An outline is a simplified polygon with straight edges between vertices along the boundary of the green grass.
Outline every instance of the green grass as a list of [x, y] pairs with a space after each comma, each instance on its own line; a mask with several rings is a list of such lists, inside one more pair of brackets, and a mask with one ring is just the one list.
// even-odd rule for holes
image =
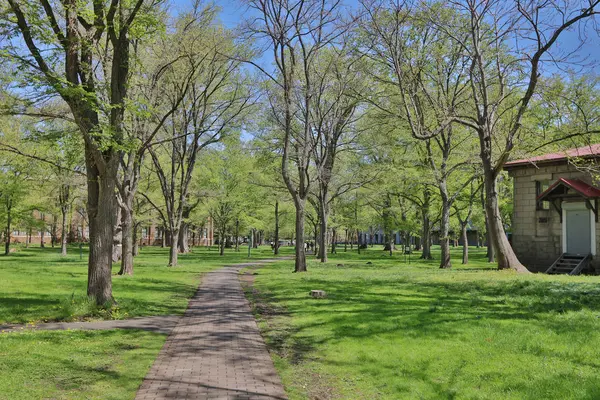
[[12, 400], [51, 399], [133, 399], [137, 389], [164, 343], [165, 335], [138, 331], [112, 331], [61, 331], [6, 333], [0, 334], [0, 399]]
[[[136, 316], [182, 314], [187, 306], [188, 300], [196, 291], [202, 274], [227, 264], [247, 262], [247, 248], [238, 253], [229, 250], [222, 258], [215, 249], [195, 248], [192, 254], [180, 255], [180, 267], [167, 268], [168, 250], [146, 246], [135, 259], [134, 276], [121, 277], [113, 274], [113, 293], [119, 306], [109, 311], [98, 308], [86, 299], [87, 266], [86, 254], [80, 259], [78, 249], [72, 247], [69, 257], [61, 257], [56, 249], [22, 248], [6, 257], [0, 257], [0, 323], [18, 323], [51, 320], [64, 321], [93, 318], [121, 319]], [[166, 335], [130, 330], [109, 330], [104, 331], [22, 331], [11, 333], [0, 333], [0, 399], [131, 399], [165, 341]], [[252, 260], [272, 257], [271, 249], [267, 246], [253, 250]], [[284, 248], [283, 253], [290, 253], [292, 249]], [[112, 270], [118, 272], [118, 264]]]
[[[167, 268], [168, 250], [156, 247], [144, 247], [134, 262], [134, 276], [117, 276], [118, 264], [113, 267], [113, 294], [119, 305], [109, 311], [97, 307], [86, 298], [87, 272], [87, 252], [80, 258], [79, 249], [72, 247], [67, 257], [61, 257], [58, 249], [22, 248], [8, 256], [0, 256], [0, 323], [26, 323], [40, 321], [70, 321], [84, 318], [121, 319], [139, 316], [182, 314], [198, 286], [201, 274], [229, 263], [247, 262], [247, 248], [237, 253], [231, 250], [221, 257], [215, 248], [194, 248], [192, 253], [179, 256], [179, 267]], [[252, 259], [273, 257], [269, 246], [253, 250]], [[288, 247], [284, 251], [291, 252]]]
[[[600, 277], [578, 277], [516, 274], [509, 271], [496, 271], [486, 262], [483, 251], [472, 249], [470, 266], [460, 266], [460, 248], [453, 252], [454, 270], [438, 270], [436, 261], [421, 261], [413, 254], [410, 265], [403, 255], [396, 254], [392, 260], [379, 249], [370, 249], [361, 255], [339, 252], [325, 266], [311, 260], [308, 273], [292, 274], [290, 262], [268, 265], [258, 270], [253, 291], [248, 290], [260, 320], [259, 324], [274, 355], [276, 365], [291, 399], [328, 399], [599, 399], [600, 392]], [[328, 299], [311, 299], [309, 293], [313, 288], [327, 291]]]

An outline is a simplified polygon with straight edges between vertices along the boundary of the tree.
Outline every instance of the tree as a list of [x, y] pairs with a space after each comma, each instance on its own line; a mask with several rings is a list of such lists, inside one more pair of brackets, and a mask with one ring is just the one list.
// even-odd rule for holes
[[287, 189], [282, 179], [277, 149], [273, 149], [265, 140], [263, 136], [259, 135], [254, 138], [247, 150], [248, 154], [254, 161], [250, 169], [247, 202], [249, 209], [246, 215], [247, 224], [265, 231], [272, 244], [274, 255], [278, 255], [280, 250], [280, 242], [287, 220], [287, 216], [290, 212], [291, 205]]
[[[339, 24], [341, 20], [339, 13], [340, 3], [336, 1], [299, 0], [290, 2], [278, 0], [247, 0], [248, 5], [259, 14], [248, 26], [248, 31], [254, 37], [265, 41], [273, 55], [276, 71], [270, 71], [251, 61], [269, 82], [267, 86], [268, 106], [275, 131], [280, 132], [281, 136], [278, 142], [281, 150], [281, 173], [286, 186], [294, 202], [296, 214], [295, 238], [296, 244], [295, 257], [295, 272], [306, 272], [306, 257], [304, 248], [306, 203], [311, 187], [310, 168], [312, 152], [315, 146], [313, 134], [314, 124], [312, 113], [315, 108], [313, 71], [319, 61], [319, 55], [345, 31], [346, 27]], [[296, 169], [294, 174], [290, 168]]]
[[[373, 75], [389, 96], [375, 96], [371, 101], [388, 117], [407, 127], [412, 137], [425, 143], [422, 157], [432, 174], [441, 200], [440, 237], [441, 251], [440, 268], [451, 268], [451, 262], [449, 245], [450, 215], [453, 203], [457, 197], [473, 178], [467, 171], [475, 152], [473, 144], [468, 141], [469, 133], [464, 128], [454, 127], [447, 113], [462, 108], [468, 96], [468, 64], [463, 55], [463, 49], [436, 28], [435, 24], [456, 20], [459, 15], [436, 5], [422, 11], [404, 9], [404, 4], [397, 4], [392, 9], [377, 7], [368, 10], [369, 17], [363, 27], [365, 39], [364, 52], [379, 65]], [[436, 16], [436, 23], [430, 20], [431, 13]], [[425, 196], [422, 207], [427, 204]]]
[[[568, 3], [542, 2], [514, 2], [478, 0], [451, 1], [449, 8], [436, 2], [418, 3], [422, 10], [416, 11], [410, 8], [411, 3], [396, 3], [390, 8], [369, 6], [364, 9], [370, 16], [365, 29], [374, 45], [366, 47], [369, 53], [392, 71], [394, 79], [384, 78], [380, 80], [398, 88], [405, 117], [414, 137], [425, 140], [434, 139], [443, 144], [457, 124], [476, 133], [479, 140], [479, 152], [484, 174], [485, 198], [490, 238], [497, 252], [499, 269], [512, 268], [522, 272], [528, 271], [518, 262], [505, 235], [498, 205], [497, 178], [516, 143], [520, 141], [524, 119], [536, 90], [543, 58], [555, 44], [563, 32], [580, 21], [595, 16], [598, 1], [587, 2], [584, 8]], [[444, 155], [448, 148], [445, 144], [439, 148]], [[494, 151], [494, 143], [504, 143], [498, 146], [498, 155]], [[447, 212], [449, 203], [443, 199]], [[443, 156], [439, 165], [445, 165]]]
[[574, 54], [551, 53], [566, 31], [596, 16], [600, 1], [591, 1], [583, 3], [531, 1], [524, 3], [520, 1], [508, 2], [502, 1], [467, 0], [450, 2], [469, 23], [459, 26], [453, 23], [436, 24], [437, 28], [461, 47], [468, 63], [470, 93], [468, 110], [451, 110], [447, 117], [475, 132], [479, 140], [480, 156], [483, 169], [485, 200], [489, 235], [495, 251], [499, 269], [511, 268], [520, 272], [527, 272], [526, 268], [520, 263], [513, 251], [504, 230], [499, 204], [498, 187], [498, 177], [505, 163], [521, 138], [524, 119], [529, 110], [542, 74], [546, 55], [553, 62], [563, 61], [567, 57], [574, 62]]
[[[121, 208], [122, 252], [120, 275], [133, 275], [133, 257], [135, 226], [134, 208], [137, 191], [142, 178], [141, 171], [146, 153], [151, 147], [163, 143], [165, 139], [156, 139], [163, 127], [180, 106], [190, 87], [193, 79], [197, 78], [197, 71], [205, 60], [201, 49], [206, 35], [205, 27], [211, 25], [215, 17], [215, 10], [211, 8], [198, 9], [197, 3], [195, 9], [182, 15], [176, 20], [175, 27], [164, 34], [158, 34], [143, 46], [134, 46], [135, 66], [130, 84], [131, 101], [126, 110], [124, 125], [127, 145], [121, 156], [121, 167], [117, 186], [119, 204]], [[188, 217], [191, 211], [189, 207], [184, 207], [182, 218]], [[169, 93], [168, 102], [164, 98], [165, 93]]]
[[238, 59], [245, 57], [244, 48], [235, 44], [232, 32], [220, 28], [210, 27], [203, 34], [204, 39], [200, 47], [195, 48], [196, 58], [200, 60], [183, 99], [179, 99], [179, 90], [163, 92], [163, 98], [168, 107], [173, 107], [175, 111], [168, 116], [161, 130], [160, 140], [148, 149], [159, 181], [165, 208], [165, 216], [170, 237], [170, 247], [169, 266], [176, 266], [178, 257], [178, 240], [185, 212], [190, 203], [189, 191], [198, 155], [202, 150], [217, 143], [240, 127], [242, 118], [249, 110], [252, 104], [253, 95], [250, 90], [247, 80], [240, 69], [241, 63]]
[[469, 248], [468, 234], [467, 230], [470, 224], [472, 224], [471, 217], [473, 213], [473, 208], [477, 198], [481, 186], [476, 186], [474, 179], [470, 183], [470, 189], [469, 193], [465, 193], [459, 197], [459, 201], [454, 203], [453, 206], [455, 211], [455, 215], [459, 223], [461, 239], [462, 239], [463, 245], [462, 264], [468, 264], [468, 246]]
[[[130, 46], [132, 37], [142, 37], [145, 30], [140, 25], [140, 15], [152, 13], [158, 3], [146, 0], [125, 1], [117, 0], [106, 3], [96, 1], [92, 3], [69, 0], [59, 3], [52, 3], [48, 0], [30, 1], [8, 0], [8, 13], [4, 14], [3, 22], [8, 31], [8, 40], [4, 41], [2, 55], [10, 64], [17, 64], [18, 70], [25, 71], [29, 82], [36, 83], [27, 85], [27, 89], [37, 94], [37, 98], [42, 105], [47, 93], [59, 96], [68, 105], [84, 141], [88, 189], [87, 206], [90, 235], [90, 247], [88, 265], [88, 285], [87, 294], [99, 304], [113, 303], [111, 275], [114, 222], [118, 207], [115, 196], [117, 171], [119, 167], [123, 143], [123, 125], [130, 71]], [[25, 113], [30, 110], [12, 110]], [[96, 70], [103, 70], [103, 74], [97, 74]]]
[[200, 175], [200, 184], [206, 192], [206, 201], [204, 205], [213, 221], [219, 238], [220, 255], [224, 254], [226, 238], [233, 234], [237, 246], [239, 235], [240, 221], [244, 223], [252, 203], [248, 201], [250, 193], [249, 181], [252, 169], [252, 161], [248, 156], [247, 151], [237, 139], [231, 138], [226, 141], [224, 149], [207, 152], [202, 159], [202, 167], [199, 171]]
[[[345, 151], [356, 151], [357, 137], [360, 131], [356, 130], [357, 109], [361, 101], [353, 94], [361, 91], [364, 81], [356, 62], [350, 58], [345, 46], [340, 49], [329, 49], [321, 54], [312, 72], [314, 84], [314, 105], [311, 117], [314, 126], [313, 133], [316, 143], [313, 148], [312, 155], [315, 164], [318, 187], [316, 194], [320, 225], [319, 229], [321, 246], [318, 256], [323, 263], [327, 261], [326, 240], [328, 229], [330, 203], [345, 191], [353, 189], [358, 183], [355, 176], [349, 176], [349, 181], [339, 182], [340, 174], [334, 168], [341, 153]], [[338, 178], [337, 192], [331, 193], [331, 182]]]
[[45, 224], [41, 225], [32, 215], [39, 196], [33, 195], [34, 189], [34, 179], [37, 178], [42, 182], [49, 177], [41, 173], [38, 163], [32, 162], [7, 149], [14, 148], [20, 148], [24, 145], [20, 134], [24, 125], [16, 117], [10, 117], [2, 120], [2, 125], [8, 127], [0, 130], [0, 220], [3, 224], [4, 232], [4, 254], [9, 255], [12, 236], [12, 231], [17, 224], [25, 225], [28, 229], [34, 227], [42, 229], [46, 228]]
[[431, 233], [433, 228], [434, 222], [439, 220], [432, 217], [432, 211], [434, 200], [434, 194], [432, 192], [435, 186], [432, 182], [433, 178], [426, 159], [421, 161], [413, 160], [412, 165], [403, 165], [403, 180], [396, 190], [397, 197], [411, 202], [418, 210], [421, 221], [421, 242], [422, 246], [421, 259], [433, 259], [431, 252]]
[[[0, 152], [7, 152], [18, 156], [15, 160], [19, 165], [26, 161], [30, 165], [35, 165], [38, 170], [32, 179], [37, 181], [37, 187], [36, 200], [30, 205], [39, 211], [51, 213], [53, 222], [50, 231], [53, 248], [58, 235], [58, 221], [57, 214], [61, 215], [60, 233], [61, 239], [61, 255], [65, 256], [67, 252], [68, 229], [67, 218], [73, 202], [75, 188], [83, 184], [82, 177], [85, 177], [82, 153], [83, 144], [71, 124], [62, 120], [56, 119], [40, 123], [32, 118], [20, 118], [20, 122], [13, 116], [12, 123], [19, 129], [12, 138], [6, 134], [0, 138]], [[35, 226], [43, 234], [47, 228], [45, 220], [32, 218], [29, 231]]]
[[55, 126], [45, 126], [48, 130], [44, 139], [49, 144], [46, 153], [43, 158], [44, 164], [51, 163], [53, 175], [50, 181], [54, 187], [48, 189], [53, 195], [55, 204], [59, 210], [52, 209], [49, 211], [60, 213], [61, 255], [67, 256], [68, 232], [68, 214], [72, 206], [74, 199], [74, 193], [77, 186], [82, 186], [84, 177], [83, 168], [84, 161], [81, 152], [83, 145], [78, 137], [62, 123]]

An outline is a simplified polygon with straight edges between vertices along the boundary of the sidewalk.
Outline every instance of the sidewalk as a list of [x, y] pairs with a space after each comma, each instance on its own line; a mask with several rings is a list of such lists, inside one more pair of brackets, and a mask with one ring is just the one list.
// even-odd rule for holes
[[155, 362], [137, 393], [136, 400], [177, 399], [287, 399], [281, 383], [245, 297], [238, 278], [238, 271], [245, 267], [280, 260], [276, 259], [226, 267], [205, 275], [203, 282], [191, 301], [185, 314], [171, 333]]

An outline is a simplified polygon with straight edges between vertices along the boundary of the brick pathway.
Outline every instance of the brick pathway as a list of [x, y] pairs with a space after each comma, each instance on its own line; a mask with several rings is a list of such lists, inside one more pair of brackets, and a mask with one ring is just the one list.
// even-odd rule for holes
[[137, 329], [166, 334], [169, 334], [179, 321], [182, 316], [170, 316], [156, 316], [135, 318], [124, 320], [114, 320], [83, 322], [59, 322], [17, 325], [0, 325], [0, 333], [30, 330], [100, 330], [123, 329]]
[[183, 399], [226, 399], [230, 400], [253, 399], [287, 399], [280, 381], [239, 282], [238, 273], [241, 268], [276, 260], [268, 260], [260, 262], [226, 267], [205, 275], [202, 284], [191, 301], [185, 314], [173, 330], [156, 360], [137, 393], [136, 400]]

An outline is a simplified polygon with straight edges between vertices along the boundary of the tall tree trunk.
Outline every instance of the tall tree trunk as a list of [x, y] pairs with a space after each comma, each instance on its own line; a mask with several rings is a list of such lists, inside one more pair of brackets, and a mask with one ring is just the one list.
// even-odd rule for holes
[[319, 224], [317, 220], [314, 224], [313, 229], [314, 227], [314, 244], [313, 249], [314, 253], [318, 258], [319, 250], [319, 230], [318, 226]]
[[493, 247], [492, 240], [490, 234], [490, 229], [489, 220], [486, 208], [485, 195], [485, 191], [481, 189], [480, 193], [481, 199], [481, 207], [483, 208], [485, 221], [486, 233], [486, 257], [488, 258], [488, 262], [491, 263], [495, 262], [494, 248]]
[[51, 239], [51, 247], [54, 248], [55, 246], [56, 241], [57, 237], [56, 235], [57, 229], [57, 218], [55, 214], [53, 214], [52, 217], [52, 222], [50, 231]]
[[390, 251], [392, 248], [390, 237], [393, 235], [386, 233], [384, 233], [383, 243], [384, 245], [384, 251]]
[[486, 233], [487, 249], [486, 255], [489, 263], [494, 263], [495, 261], [495, 253], [489, 228], [489, 223], [488, 226]]
[[[45, 248], [45, 222], [44, 224], [40, 231], [40, 246], [41, 248]], [[42, 218], [44, 218], [44, 216], [42, 213]], [[46, 221], [42, 221], [44, 222]]]
[[424, 217], [423, 219], [422, 236], [420, 242], [422, 249], [422, 254], [420, 258], [423, 259], [429, 260], [433, 259], [431, 252], [431, 235], [430, 222], [428, 217]]
[[467, 222], [465, 221], [461, 226], [461, 230], [463, 243], [462, 264], [468, 264], [468, 247], [469, 247], [467, 231]]
[[25, 248], [28, 248], [30, 243], [31, 243], [32, 229], [33, 228], [29, 228], [27, 231], [26, 238], [26, 244]]
[[295, 232], [296, 241], [295, 250], [295, 268], [294, 272], [303, 272], [307, 271], [306, 259], [306, 255], [304, 245], [304, 236], [305, 214], [305, 202], [301, 200], [296, 202], [296, 209]]
[[67, 228], [68, 230], [67, 222], [67, 218], [68, 208], [64, 206], [61, 209], [62, 222], [61, 223], [61, 255], [66, 257], [67, 253], [67, 245], [68, 235]]
[[319, 256], [321, 263], [325, 263], [328, 261], [327, 250], [328, 246], [327, 245], [328, 219], [327, 206], [324, 202], [320, 200], [318, 209], [319, 213], [319, 224], [320, 222], [319, 231], [319, 239], [320, 243], [319, 250]]
[[386, 193], [383, 205], [382, 218], [383, 222], [384, 244], [384, 251], [389, 251], [389, 255], [392, 256], [394, 248], [394, 229], [392, 224], [391, 197], [390, 193]]
[[501, 216], [498, 202], [497, 183], [494, 175], [491, 171], [491, 164], [484, 163], [484, 176], [485, 180], [484, 185], [486, 193], [486, 211], [488, 218], [488, 226], [491, 240], [496, 256], [498, 263], [498, 269], [513, 269], [519, 272], [529, 272], [519, 261], [512, 248], [505, 233]]
[[115, 219], [114, 235], [113, 244], [112, 259], [113, 263], [121, 260], [122, 256], [122, 223], [121, 225], [122, 217], [122, 212], [121, 207], [116, 211], [117, 215]]
[[134, 244], [134, 223], [132, 213], [132, 209], [128, 207], [124, 207], [122, 210], [122, 221], [121, 225], [122, 229], [122, 250], [121, 267], [118, 273], [120, 275], [133, 275], [133, 266]]
[[169, 262], [168, 267], [176, 267], [178, 262], [178, 244], [179, 230], [175, 228], [175, 229], [169, 229], [170, 237]]
[[431, 260], [433, 258], [431, 254], [431, 224], [429, 215], [430, 211], [430, 202], [431, 194], [429, 189], [424, 189], [424, 200], [422, 210], [422, 234], [420, 242], [422, 249], [421, 259]]
[[239, 252], [239, 219], [236, 219], [235, 230], [235, 251], [238, 252]]
[[344, 240], [345, 238], [344, 245], [344, 252], [347, 252], [348, 240], [348, 229], [345, 229], [345, 236]]
[[114, 236], [114, 229], [117, 205], [115, 193], [116, 183], [113, 177], [117, 176], [118, 165], [116, 156], [112, 157], [106, 164], [104, 173], [101, 175], [93, 161], [92, 153], [96, 149], [86, 149], [86, 158], [88, 182], [88, 203], [89, 237], [88, 282], [87, 295], [95, 299], [98, 306], [113, 302], [111, 273], [112, 269], [112, 251]]
[[276, 201], [275, 206], [275, 235], [274, 240], [275, 238], [274, 247], [274, 255], [278, 255], [279, 253], [279, 203], [280, 202]]
[[133, 218], [132, 228], [132, 237], [133, 249], [132, 253], [134, 257], [138, 256], [140, 252], [140, 240], [138, 240], [138, 233], [140, 228], [139, 224], [135, 221], [135, 218]]
[[179, 252], [183, 254], [186, 254], [190, 252], [189, 241], [189, 226], [190, 228], [189, 219], [193, 207], [186, 203], [183, 207], [181, 217], [181, 221], [178, 235], [177, 240]]
[[10, 251], [10, 247], [12, 231], [11, 222], [12, 224], [12, 201], [9, 197], [9, 199], [7, 199], [7, 216], [5, 240], [5, 255], [9, 255]]
[[189, 226], [188, 222], [182, 221], [178, 237], [178, 251], [183, 254], [188, 253], [190, 252], [189, 243]]
[[[219, 244], [219, 255], [222, 256], [224, 255], [224, 251], [226, 243], [225, 234], [225, 229], [223, 228], [220, 233], [219, 236], [220, 237]], [[252, 236], [252, 240], [254, 240], [254, 239]]]
[[442, 200], [442, 213], [440, 223], [440, 241], [441, 251], [440, 268], [445, 269], [452, 267], [450, 253], [450, 240], [449, 236], [450, 214], [450, 206], [448, 199], [443, 197]]
[[336, 254], [337, 250], [336, 252], [337, 232], [337, 231], [334, 227], [332, 230], [331, 250], [331, 254]]

